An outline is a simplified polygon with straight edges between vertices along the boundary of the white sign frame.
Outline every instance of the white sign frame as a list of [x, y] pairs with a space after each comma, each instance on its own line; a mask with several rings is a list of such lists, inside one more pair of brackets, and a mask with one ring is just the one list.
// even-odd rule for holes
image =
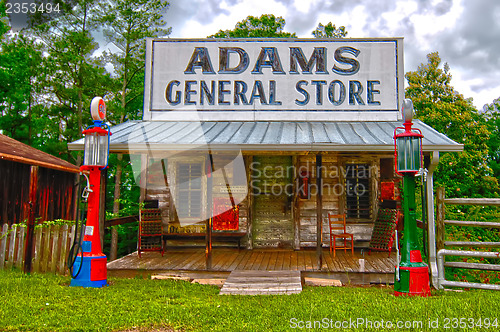
[[[341, 39], [160, 39], [147, 38], [146, 47], [144, 110], [143, 120], [182, 121], [383, 121], [397, 121], [402, 119], [399, 110], [404, 97], [404, 79], [403, 38]], [[243, 56], [233, 50], [239, 49], [248, 56], [247, 67], [237, 74], [234, 69], [242, 69]], [[318, 66], [318, 61], [312, 61], [315, 52], [325, 52], [315, 59], [325, 59], [325, 67]], [[221, 63], [223, 48], [231, 50], [224, 67]], [[204, 87], [214, 94], [210, 101], [208, 93], [202, 91], [202, 80]], [[207, 52], [210, 61], [203, 62], [206, 58], [203, 52]], [[344, 99], [340, 98], [343, 84]], [[234, 104], [239, 91], [238, 105]], [[303, 53], [297, 57], [297, 49]], [[279, 57], [279, 63], [273, 60]], [[219, 92], [223, 99], [218, 98]]]

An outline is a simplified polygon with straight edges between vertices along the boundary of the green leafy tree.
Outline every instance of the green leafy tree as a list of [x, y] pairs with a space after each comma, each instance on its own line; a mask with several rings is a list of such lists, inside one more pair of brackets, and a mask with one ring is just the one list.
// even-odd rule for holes
[[317, 28], [312, 32], [312, 35], [316, 38], [344, 38], [346, 37], [348, 33], [344, 26], [340, 26], [338, 29], [332, 22], [327, 23], [329, 24], [324, 25], [321, 23], [319, 23]]
[[447, 190], [447, 196], [454, 197], [481, 197], [499, 194], [498, 180], [492, 176], [492, 171], [488, 164], [488, 147], [486, 142], [490, 132], [484, 118], [474, 107], [471, 99], [466, 99], [451, 86], [451, 75], [449, 66], [445, 63], [441, 69], [440, 55], [436, 52], [428, 54], [427, 63], [419, 66], [417, 70], [406, 74], [408, 85], [405, 96], [412, 99], [416, 112], [416, 117], [457, 142], [464, 145], [464, 151], [457, 153], [446, 153], [442, 155], [436, 174], [436, 184], [445, 186]]
[[295, 38], [297, 37], [295, 33], [284, 32], [283, 30], [285, 26], [285, 19], [281, 17], [276, 17], [271, 14], [264, 14], [259, 17], [249, 16], [241, 22], [238, 22], [233, 30], [220, 30], [215, 34], [208, 37], [211, 38], [256, 38], [260, 37], [269, 38], [275, 37], [280, 38]]
[[498, 179], [500, 178], [500, 99], [495, 99], [493, 103], [487, 106], [485, 110], [484, 116], [486, 119], [487, 126], [491, 133], [487, 141], [488, 148], [489, 152], [489, 165], [493, 171], [494, 177]]
[[108, 60], [113, 66], [120, 88], [117, 94], [119, 104], [112, 105], [113, 111], [109, 119], [115, 123], [121, 123], [126, 119], [138, 117], [138, 110], [142, 108], [142, 102], [144, 78], [145, 41], [147, 37], [155, 37], [166, 36], [171, 33], [171, 28], [167, 28], [163, 16], [169, 7], [169, 3], [163, 0], [109, 0], [100, 4], [99, 9], [102, 16], [100, 21], [103, 25], [103, 30], [106, 40], [114, 45], [119, 51], [107, 53]]
[[40, 48], [32, 39], [28, 38], [22, 34], [18, 34], [0, 41], [1, 48], [0, 57], [0, 111], [1, 115], [0, 122], [0, 129], [7, 135], [15, 139], [23, 142], [32, 145], [32, 138], [41, 132], [35, 130], [36, 126], [35, 123], [40, 122], [37, 114], [41, 106], [36, 94], [40, 92], [40, 82], [44, 80], [44, 60]]
[[97, 95], [105, 96], [111, 88], [111, 78], [104, 68], [105, 63], [93, 55], [99, 46], [91, 34], [98, 28], [98, 20], [95, 1], [84, 0], [78, 2], [63, 15], [46, 23], [36, 26], [33, 30], [34, 37], [43, 42], [47, 63], [47, 68], [50, 72], [50, 78], [47, 82], [46, 91], [49, 105], [47, 115], [52, 121], [46, 129], [52, 133], [54, 140], [57, 135], [57, 141], [52, 141], [54, 146], [59, 150], [60, 157], [66, 155], [70, 160], [78, 164], [82, 161], [80, 153], [75, 157], [69, 155], [65, 144], [80, 137], [85, 124], [90, 124], [90, 117], [82, 115], [89, 109], [91, 99]]
[[4, 34], [8, 32], [10, 29], [10, 27], [8, 23], [8, 17], [6, 13], [6, 3], [2, 1], [1, 3], [0, 1], [0, 40], [3, 38]]
[[[139, 117], [142, 106], [144, 87], [145, 43], [146, 37], [156, 37], [170, 35], [171, 29], [167, 28], [163, 16], [169, 7], [169, 3], [163, 0], [109, 0], [100, 4], [99, 10], [102, 16], [101, 21], [104, 27], [104, 35], [107, 41], [111, 43], [117, 48], [119, 52], [107, 53], [107, 57], [113, 65], [115, 73], [115, 80], [118, 90], [108, 104], [110, 121], [116, 124], [122, 123], [127, 119], [135, 119]], [[113, 161], [110, 174], [114, 178], [113, 205], [113, 215], [120, 215], [120, 201], [125, 206], [132, 206], [134, 201], [120, 200], [123, 168], [128, 159], [124, 160], [123, 155], [119, 153]], [[114, 254], [115, 248], [118, 244], [118, 228], [112, 228], [112, 255], [111, 259], [115, 259]]]

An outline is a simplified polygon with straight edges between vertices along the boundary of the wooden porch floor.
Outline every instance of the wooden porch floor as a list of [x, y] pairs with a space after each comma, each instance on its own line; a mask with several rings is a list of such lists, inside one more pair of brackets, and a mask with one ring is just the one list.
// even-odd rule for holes
[[[268, 249], [241, 250], [233, 249], [216, 249], [212, 251], [212, 271], [229, 272], [235, 270], [288, 270], [324, 272], [373, 273], [394, 273], [395, 259], [395, 252], [391, 253], [390, 258], [388, 252], [372, 252], [370, 256], [366, 250], [363, 255], [358, 249], [352, 257], [350, 252], [337, 251], [335, 259], [328, 250], [323, 250], [323, 265], [321, 270], [316, 267], [316, 250], [302, 250], [298, 251], [290, 250]], [[166, 251], [163, 257], [157, 252], [144, 252], [139, 259], [137, 251], [107, 264], [108, 270], [127, 270], [182, 271], [205, 271], [205, 253], [203, 249], [183, 249]], [[365, 258], [365, 269], [361, 272], [359, 262], [361, 258]]]

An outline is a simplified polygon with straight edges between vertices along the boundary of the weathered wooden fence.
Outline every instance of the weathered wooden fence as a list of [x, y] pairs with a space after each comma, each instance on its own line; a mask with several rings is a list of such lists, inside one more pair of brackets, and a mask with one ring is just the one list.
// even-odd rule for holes
[[[47, 272], [61, 274], [67, 274], [67, 257], [70, 247], [73, 242], [75, 231], [75, 226], [65, 225], [51, 225], [34, 229], [34, 249], [32, 265], [33, 272]], [[0, 238], [0, 269], [15, 267], [21, 269], [24, 264], [24, 255], [26, 235], [26, 228], [18, 225], [9, 226], [4, 224], [1, 231]]]

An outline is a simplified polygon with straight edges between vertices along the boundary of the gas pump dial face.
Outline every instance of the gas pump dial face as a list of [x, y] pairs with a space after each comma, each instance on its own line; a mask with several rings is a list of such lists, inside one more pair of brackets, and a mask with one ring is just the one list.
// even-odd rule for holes
[[106, 106], [104, 100], [100, 97], [94, 97], [91, 103], [91, 115], [94, 121], [95, 120], [100, 121], [104, 121], [106, 116]]
[[403, 102], [402, 108], [403, 118], [405, 122], [412, 122], [413, 116], [414, 116], [413, 105], [411, 99], [405, 99]]

